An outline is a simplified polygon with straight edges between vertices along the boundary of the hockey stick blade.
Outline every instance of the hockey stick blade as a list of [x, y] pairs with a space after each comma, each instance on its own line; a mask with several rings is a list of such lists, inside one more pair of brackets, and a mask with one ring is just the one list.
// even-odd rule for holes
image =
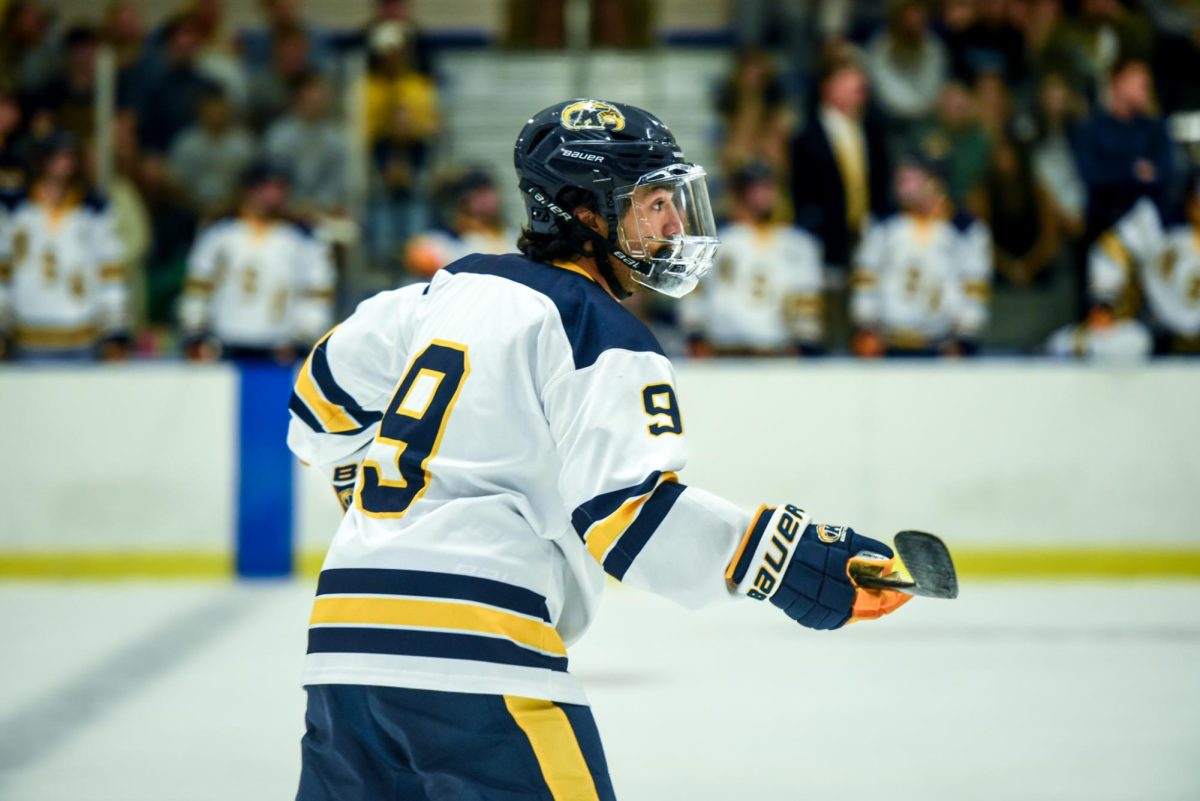
[[897, 575], [875, 576], [856, 572], [853, 577], [859, 587], [876, 589], [891, 589], [925, 597], [951, 599], [958, 596], [957, 576], [950, 553], [941, 539], [931, 534], [917, 531], [901, 531], [896, 536], [894, 542], [896, 554], [913, 580], [909, 581]]

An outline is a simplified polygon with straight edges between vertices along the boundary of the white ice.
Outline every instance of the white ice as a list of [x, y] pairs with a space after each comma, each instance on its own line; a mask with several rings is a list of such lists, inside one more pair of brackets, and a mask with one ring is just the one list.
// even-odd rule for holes
[[[749, 601], [697, 614], [623, 587], [611, 590], [596, 628], [571, 653], [572, 667], [588, 687], [619, 796], [623, 801], [738, 799], [886, 799], [892, 801], [1059, 799], [1097, 801], [1198, 801], [1200, 790], [1200, 583], [967, 583], [957, 602], [916, 600], [889, 619], [826, 635], [800, 630], [774, 610]], [[295, 794], [304, 698], [298, 685], [311, 583], [285, 583], [1, 583], [0, 595], [0, 799], [7, 801], [285, 801]]]

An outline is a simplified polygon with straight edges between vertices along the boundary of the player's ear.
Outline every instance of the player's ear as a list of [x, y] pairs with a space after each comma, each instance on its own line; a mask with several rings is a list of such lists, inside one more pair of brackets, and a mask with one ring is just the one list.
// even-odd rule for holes
[[599, 215], [589, 208], [583, 207], [579, 207], [574, 210], [574, 217], [581, 222], [591, 230], [604, 236], [607, 236], [607, 222]]

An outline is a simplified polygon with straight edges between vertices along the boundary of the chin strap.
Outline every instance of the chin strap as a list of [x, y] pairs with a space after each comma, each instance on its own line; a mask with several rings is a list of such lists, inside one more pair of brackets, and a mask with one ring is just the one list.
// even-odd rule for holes
[[623, 288], [609, 260], [610, 255], [632, 270], [648, 275], [651, 270], [651, 265], [624, 252], [616, 242], [617, 220], [610, 209], [606, 215], [609, 225], [609, 237], [603, 237], [584, 224], [556, 203], [538, 186], [527, 180], [521, 180], [518, 187], [550, 213], [580, 242], [592, 242], [597, 268], [612, 294], [619, 300], [627, 299], [631, 293]]

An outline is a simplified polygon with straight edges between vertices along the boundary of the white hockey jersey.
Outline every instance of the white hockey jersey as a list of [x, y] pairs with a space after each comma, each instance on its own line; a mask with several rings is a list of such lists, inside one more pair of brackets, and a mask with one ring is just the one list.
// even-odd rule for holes
[[992, 268], [990, 235], [984, 223], [963, 215], [950, 219], [925, 219], [907, 214], [898, 214], [871, 221], [856, 256], [856, 268], [852, 278], [851, 317], [858, 326], [879, 331], [890, 344], [906, 347], [927, 347], [953, 337], [972, 338], [980, 334], [987, 320], [987, 303], [990, 296]]
[[190, 255], [187, 278], [178, 314], [185, 335], [192, 337], [210, 333], [223, 344], [242, 347], [267, 348], [313, 342], [331, 325], [334, 290], [334, 274], [327, 246], [304, 227], [286, 220], [264, 221], [231, 217], [215, 222], [200, 233]]
[[822, 341], [823, 269], [820, 243], [802, 229], [780, 224], [732, 224], [722, 228], [719, 233], [722, 244], [714, 270], [696, 290], [680, 302], [680, 315], [684, 328], [718, 347], [771, 351], [783, 349], [798, 343], [817, 347]]
[[584, 633], [595, 614], [606, 574], [694, 607], [737, 597], [725, 577], [734, 553], [754, 552], [768, 515], [761, 509], [751, 533], [751, 515], [708, 492], [682, 484], [677, 476], [687, 460], [685, 429], [671, 365], [646, 327], [577, 266], [537, 264], [520, 256], [474, 255], [437, 272], [432, 281], [378, 294], [319, 342], [297, 376], [288, 444], [300, 459], [352, 482], [351, 501], [324, 562], [311, 621], [304, 683], [354, 683], [529, 697], [586, 704], [582, 689], [568, 672], [567, 647]]
[[14, 198], [0, 223], [0, 331], [12, 337], [16, 345], [24, 350], [76, 350], [91, 347], [102, 338], [126, 334], [129, 322], [127, 279], [123, 246], [115, 233], [114, 222], [106, 202], [98, 196], [72, 196], [56, 207], [31, 195]]
[[1144, 293], [1150, 315], [1158, 326], [1179, 336], [1192, 337], [1200, 335], [1200, 228], [1183, 219], [1165, 221], [1152, 200], [1143, 198], [1111, 229], [1100, 236], [1089, 253], [1089, 289], [1092, 299], [1124, 312], [1133, 310], [1127, 300], [1132, 289], [1139, 286]]

